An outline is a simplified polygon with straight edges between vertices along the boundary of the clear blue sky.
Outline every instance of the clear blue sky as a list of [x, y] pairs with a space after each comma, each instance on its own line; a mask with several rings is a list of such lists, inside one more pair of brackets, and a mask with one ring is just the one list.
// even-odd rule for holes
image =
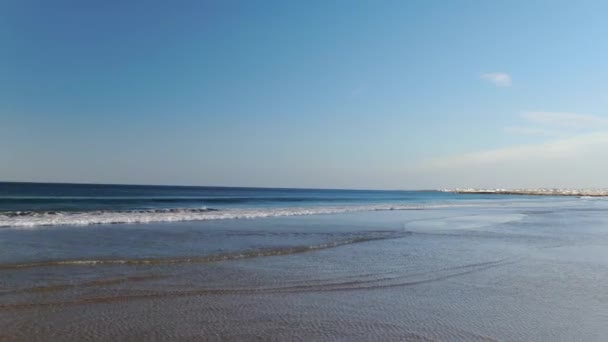
[[96, 1], [46, 1], [8, 0], [0, 2], [0, 180], [344, 188], [414, 188], [476, 186], [506, 187], [527, 186], [608, 186], [603, 176], [608, 170], [608, 95], [608, 1]]

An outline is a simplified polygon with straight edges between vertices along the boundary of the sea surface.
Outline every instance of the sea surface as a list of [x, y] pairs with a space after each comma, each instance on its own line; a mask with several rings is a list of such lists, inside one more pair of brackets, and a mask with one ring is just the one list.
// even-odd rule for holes
[[0, 183], [0, 341], [225, 341], [256, 340], [267, 341], [366, 341], [373, 340], [454, 341], [603, 341], [608, 332], [608, 199], [547, 196], [457, 194], [435, 191], [376, 191], [150, 186]]

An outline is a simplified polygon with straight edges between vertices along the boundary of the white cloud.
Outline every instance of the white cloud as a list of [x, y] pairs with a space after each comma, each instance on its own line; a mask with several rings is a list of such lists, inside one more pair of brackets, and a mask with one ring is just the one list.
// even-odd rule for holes
[[588, 145], [593, 145], [599, 143], [608, 143], [608, 132], [582, 135], [572, 138], [560, 139], [538, 144], [522, 145], [515, 146], [485, 151], [469, 153], [445, 158], [439, 158], [431, 161], [429, 165], [435, 167], [473, 166], [477, 165], [506, 162], [515, 162], [535, 160], [543, 160], [559, 158], [564, 158], [574, 156], [582, 148]]
[[528, 135], [533, 135], [551, 137], [556, 137], [564, 135], [562, 132], [540, 128], [536, 128], [517, 126], [511, 126], [509, 127], [505, 127], [504, 130], [507, 133], [513, 134]]
[[416, 174], [432, 187], [438, 188], [445, 187], [504, 187], [508, 188], [521, 187], [608, 187], [608, 179], [605, 175], [608, 171], [608, 158], [605, 158], [608, 147], [608, 131], [590, 133], [563, 139], [556, 139], [545, 143], [521, 145], [450, 156], [429, 160], [420, 164], [416, 170]]
[[505, 127], [504, 131], [511, 134], [526, 135], [534, 135], [545, 138], [543, 143], [523, 144], [460, 154], [427, 160], [419, 164], [412, 171], [411, 178], [419, 179], [427, 188], [462, 187], [503, 188], [537, 187], [608, 188], [608, 159], [605, 154], [608, 149], [608, 118], [587, 114], [535, 111], [521, 112], [522, 125]]
[[585, 114], [555, 112], [533, 111], [527, 111], [520, 114], [524, 119], [532, 123], [537, 124], [556, 127], [581, 129], [586, 128], [597, 128], [603, 126], [608, 125], [608, 119], [597, 116]]
[[503, 87], [507, 87], [512, 85], [512, 79], [510, 75], [506, 73], [500, 72], [493, 72], [489, 73], [482, 73], [480, 76], [481, 79], [488, 81], [497, 86]]

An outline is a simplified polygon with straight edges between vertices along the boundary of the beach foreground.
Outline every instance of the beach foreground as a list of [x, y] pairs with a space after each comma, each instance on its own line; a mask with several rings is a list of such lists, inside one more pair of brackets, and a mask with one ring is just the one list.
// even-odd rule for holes
[[[348, 341], [389, 340], [473, 340], [600, 341], [608, 334], [608, 238], [606, 204], [601, 200], [544, 200], [504, 202], [499, 204], [422, 210], [382, 211], [241, 220], [76, 227], [49, 227], [37, 229], [1, 229], [0, 236], [2, 264], [0, 268], [0, 341], [64, 341], [277, 340], [341, 340]], [[215, 258], [186, 258], [198, 249]], [[63, 264], [48, 260], [70, 261]]]

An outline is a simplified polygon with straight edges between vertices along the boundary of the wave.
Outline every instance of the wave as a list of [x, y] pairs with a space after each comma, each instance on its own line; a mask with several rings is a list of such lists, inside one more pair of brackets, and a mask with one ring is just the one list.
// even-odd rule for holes
[[372, 211], [405, 210], [417, 210], [458, 206], [459, 205], [376, 205], [354, 206], [336, 206], [272, 208], [238, 209], [234, 208], [222, 210], [211, 208], [183, 208], [140, 210], [126, 210], [122, 211], [112, 210], [106, 211], [102, 210], [81, 212], [63, 211], [10, 211], [0, 212], [0, 227], [20, 227], [24, 228], [42, 226], [71, 225], [119, 224], [191, 221], [222, 220], [229, 219], [247, 219], [290, 216], [333, 214], [353, 212]]
[[55, 266], [85, 266], [108, 265], [159, 265], [193, 263], [206, 263], [262, 257], [288, 255], [314, 251], [338, 247], [353, 244], [378, 240], [385, 240], [408, 236], [413, 233], [406, 231], [396, 231], [392, 232], [376, 232], [344, 239], [314, 245], [256, 249], [229, 253], [195, 256], [164, 258], [136, 259], [84, 259], [62, 260], [54, 260], [35, 262], [11, 264], [0, 264], [0, 270], [7, 269], [20, 269]]
[[[214, 211], [219, 211], [216, 209], [203, 207], [201, 208], [166, 208], [152, 209], [130, 210], [101, 211], [93, 211], [85, 212], [94, 215], [99, 215], [112, 212], [117, 213], [135, 214], [170, 213], [181, 213], [185, 212], [196, 213]], [[29, 211], [10, 211], [0, 212], [0, 217], [4, 216], [9, 217], [41, 217], [59, 215], [75, 215], [79, 212], [46, 211]]]

